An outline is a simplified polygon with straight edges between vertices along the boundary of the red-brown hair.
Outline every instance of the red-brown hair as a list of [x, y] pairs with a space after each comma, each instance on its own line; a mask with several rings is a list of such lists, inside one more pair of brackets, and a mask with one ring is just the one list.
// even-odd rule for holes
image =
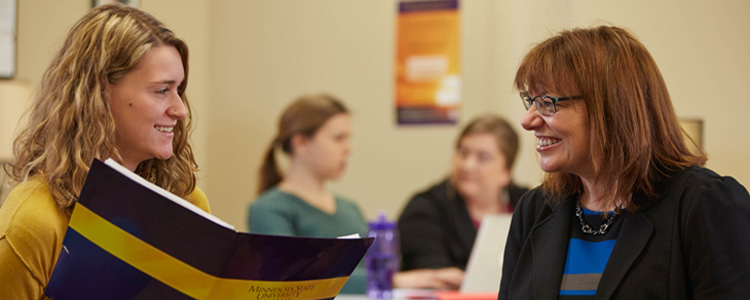
[[[596, 186], [607, 187], [604, 200], [616, 206], [615, 199], [624, 199], [635, 190], [642, 190], [649, 195], [654, 195], [653, 183], [666, 177], [669, 173], [695, 165], [703, 165], [707, 159], [704, 153], [691, 153], [685, 142], [664, 79], [648, 50], [632, 35], [621, 27], [601, 26], [588, 29], [579, 28], [565, 31], [538, 44], [524, 58], [516, 74], [515, 87], [520, 90], [543, 90], [560, 94], [567, 94], [575, 88], [584, 97], [590, 122], [590, 153], [596, 175]], [[573, 174], [556, 172], [546, 174], [542, 187], [544, 191], [559, 199], [582, 191], [582, 181]], [[635, 205], [627, 205], [632, 211], [636, 210]]]

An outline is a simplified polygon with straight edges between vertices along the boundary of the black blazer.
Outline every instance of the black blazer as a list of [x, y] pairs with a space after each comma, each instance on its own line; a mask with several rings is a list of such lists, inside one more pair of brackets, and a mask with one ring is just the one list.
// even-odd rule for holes
[[[465, 200], [454, 190], [447, 179], [434, 186], [415, 195], [404, 208], [398, 222], [401, 239], [402, 269], [407, 270], [425, 268], [432, 268], [455, 267], [465, 269], [477, 232], [466, 208]], [[513, 208], [521, 197], [528, 189], [511, 184], [508, 188], [511, 205]]]
[[[656, 184], [657, 196], [649, 197], [641, 192], [634, 193], [632, 200], [640, 209], [634, 214], [625, 214], [621, 230], [598, 286], [596, 299], [748, 299], [750, 295], [750, 196], [745, 188], [731, 177], [721, 177], [708, 169], [693, 167], [673, 174], [667, 181]], [[561, 282], [576, 198], [570, 197], [559, 206], [548, 205], [544, 194], [537, 188], [524, 195], [514, 214], [507, 244], [498, 299], [557, 299]]]

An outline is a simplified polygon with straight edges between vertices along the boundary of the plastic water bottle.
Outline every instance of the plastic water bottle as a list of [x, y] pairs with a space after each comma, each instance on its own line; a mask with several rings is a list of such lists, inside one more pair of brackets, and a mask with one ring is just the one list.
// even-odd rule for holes
[[370, 226], [369, 237], [374, 237], [375, 239], [366, 256], [367, 279], [368, 283], [367, 288], [367, 294], [369, 299], [391, 299], [393, 290], [393, 276], [399, 269], [399, 240], [397, 227], [395, 222], [388, 221], [384, 212], [381, 213], [378, 219], [370, 222]]

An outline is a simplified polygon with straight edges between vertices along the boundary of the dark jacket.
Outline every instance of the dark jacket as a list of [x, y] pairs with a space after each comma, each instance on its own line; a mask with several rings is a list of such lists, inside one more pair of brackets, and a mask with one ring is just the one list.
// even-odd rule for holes
[[[632, 200], [640, 208], [635, 214], [626, 213], [615, 245], [598, 285], [596, 299], [747, 299], [750, 292], [750, 196], [745, 188], [731, 177], [721, 177], [708, 169], [693, 167], [673, 174], [668, 180], [656, 184], [657, 197], [649, 197], [641, 192], [634, 193]], [[537, 188], [526, 194], [516, 208], [505, 252], [499, 299], [556, 299], [559, 292], [576, 199], [569, 197], [559, 207], [546, 204], [546, 196]]]
[[[398, 222], [401, 238], [402, 270], [408, 270], [426, 268], [458, 267], [463, 270], [466, 266], [477, 232], [466, 208], [465, 201], [446, 180], [414, 196], [403, 210]], [[529, 189], [511, 185], [508, 190], [512, 207], [514, 208], [520, 197]]]

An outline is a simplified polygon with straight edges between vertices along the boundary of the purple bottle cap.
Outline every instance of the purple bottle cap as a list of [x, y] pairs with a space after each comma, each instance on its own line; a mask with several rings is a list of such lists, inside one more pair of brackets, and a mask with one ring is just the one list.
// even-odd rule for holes
[[385, 213], [386, 212], [381, 211], [377, 220], [369, 222], [370, 228], [372, 230], [381, 230], [396, 229], [396, 222], [392, 222], [388, 221], [387, 217]]

